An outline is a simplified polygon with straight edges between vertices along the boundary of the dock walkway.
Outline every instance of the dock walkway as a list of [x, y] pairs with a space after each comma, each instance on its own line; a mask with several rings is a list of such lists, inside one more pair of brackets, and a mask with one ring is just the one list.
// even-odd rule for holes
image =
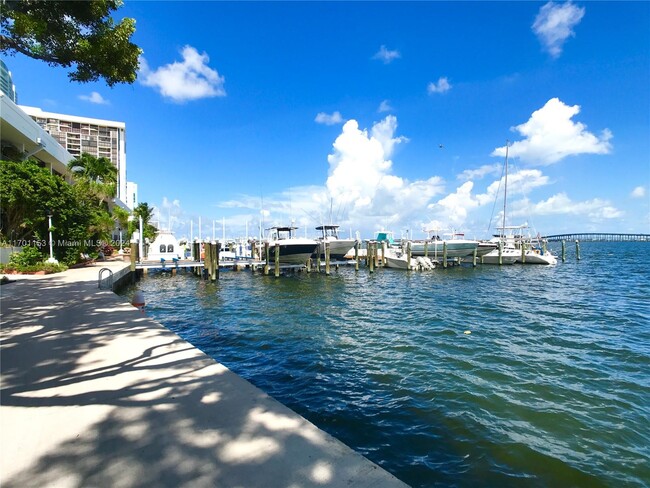
[[97, 289], [98, 270], [106, 266], [118, 273], [127, 263], [105, 262], [55, 275], [21, 280], [1, 286], [1, 328], [0, 484], [5, 488], [40, 486], [73, 487], [181, 487], [396, 487], [405, 485], [384, 470], [341, 443], [209, 357], [108, 290]]

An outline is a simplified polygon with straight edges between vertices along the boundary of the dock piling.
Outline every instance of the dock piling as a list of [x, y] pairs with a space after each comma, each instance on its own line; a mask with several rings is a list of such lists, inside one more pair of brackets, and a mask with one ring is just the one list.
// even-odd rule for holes
[[447, 268], [448, 263], [447, 262], [447, 242], [445, 241], [443, 241], [443, 268]]
[[355, 264], [355, 271], [359, 271], [359, 248], [360, 242], [359, 240], [355, 240], [354, 248]]
[[565, 262], [566, 258], [566, 241], [564, 240], [561, 241], [562, 249], [561, 254], [562, 262]]
[[408, 270], [411, 270], [412, 247], [412, 245], [411, 241], [408, 241], [407, 244], [406, 248], [407, 260], [407, 266]]
[[275, 245], [274, 254], [274, 275], [276, 278], [280, 276], [280, 245], [276, 243]]
[[326, 275], [330, 275], [330, 243], [328, 242], [324, 242], [325, 252], [325, 271]]
[[579, 240], [576, 239], [575, 241], [576, 249], [576, 256], [578, 261], [580, 261], [581, 257], [580, 256], [580, 247]]

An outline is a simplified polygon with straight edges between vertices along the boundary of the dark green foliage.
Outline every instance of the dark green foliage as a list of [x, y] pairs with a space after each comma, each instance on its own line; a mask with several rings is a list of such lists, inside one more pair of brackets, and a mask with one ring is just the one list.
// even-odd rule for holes
[[141, 49], [130, 41], [135, 29], [135, 19], [125, 18], [116, 24], [110, 15], [122, 5], [121, 0], [72, 1], [0, 0], [0, 52], [10, 54], [17, 52], [33, 58], [43, 60], [52, 66], [59, 65], [65, 67], [76, 65], [76, 69], [69, 74], [71, 81], [88, 82], [103, 78], [109, 86], [119, 83], [132, 83], [136, 80]]
[[154, 208], [149, 206], [147, 202], [142, 202], [134, 209], [133, 214], [135, 218], [131, 223], [133, 225], [129, 232], [132, 232], [139, 229], [139, 217], [142, 217], [143, 221], [143, 231], [144, 237], [153, 240], [157, 231], [156, 227], [150, 224], [150, 221], [153, 216]]
[[82, 254], [96, 249], [101, 240], [108, 240], [114, 222], [108, 210], [106, 203], [99, 198], [93, 188], [87, 181], [81, 180], [74, 185], [70, 185], [61, 178], [40, 167], [35, 161], [28, 160], [20, 162], [0, 161], [0, 238], [13, 245], [22, 246], [32, 244], [46, 250], [49, 244], [48, 214], [52, 215], [52, 229], [55, 257], [60, 261], [70, 264], [78, 262]]
[[16, 268], [22, 268], [26, 267], [33, 266], [43, 261], [44, 257], [40, 250], [35, 246], [24, 246], [20, 252], [11, 254], [9, 265]]

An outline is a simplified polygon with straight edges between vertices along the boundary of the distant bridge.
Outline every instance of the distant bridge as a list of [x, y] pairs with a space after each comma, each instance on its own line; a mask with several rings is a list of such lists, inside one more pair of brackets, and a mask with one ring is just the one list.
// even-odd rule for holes
[[550, 242], [556, 241], [555, 242], [564, 240], [569, 241], [579, 240], [580, 241], [607, 241], [611, 242], [634, 241], [646, 241], [650, 242], [650, 234], [631, 234], [609, 233], [574, 233], [572, 234], [564, 234], [543, 236], [544, 238]]

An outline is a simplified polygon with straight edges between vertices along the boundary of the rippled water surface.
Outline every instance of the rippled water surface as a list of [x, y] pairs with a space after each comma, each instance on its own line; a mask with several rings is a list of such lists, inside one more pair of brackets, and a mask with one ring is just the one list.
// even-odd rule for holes
[[[412, 486], [650, 486], [650, 243], [581, 243], [581, 262], [576, 262], [574, 248], [567, 248], [567, 261], [556, 266], [466, 266], [421, 273], [379, 269], [374, 274], [345, 267], [329, 276], [303, 273], [277, 278], [242, 272], [223, 272], [215, 285], [188, 274], [149, 276], [135, 285], [147, 295], [147, 314], [300, 414]], [[122, 292], [130, 297], [135, 287]]]

